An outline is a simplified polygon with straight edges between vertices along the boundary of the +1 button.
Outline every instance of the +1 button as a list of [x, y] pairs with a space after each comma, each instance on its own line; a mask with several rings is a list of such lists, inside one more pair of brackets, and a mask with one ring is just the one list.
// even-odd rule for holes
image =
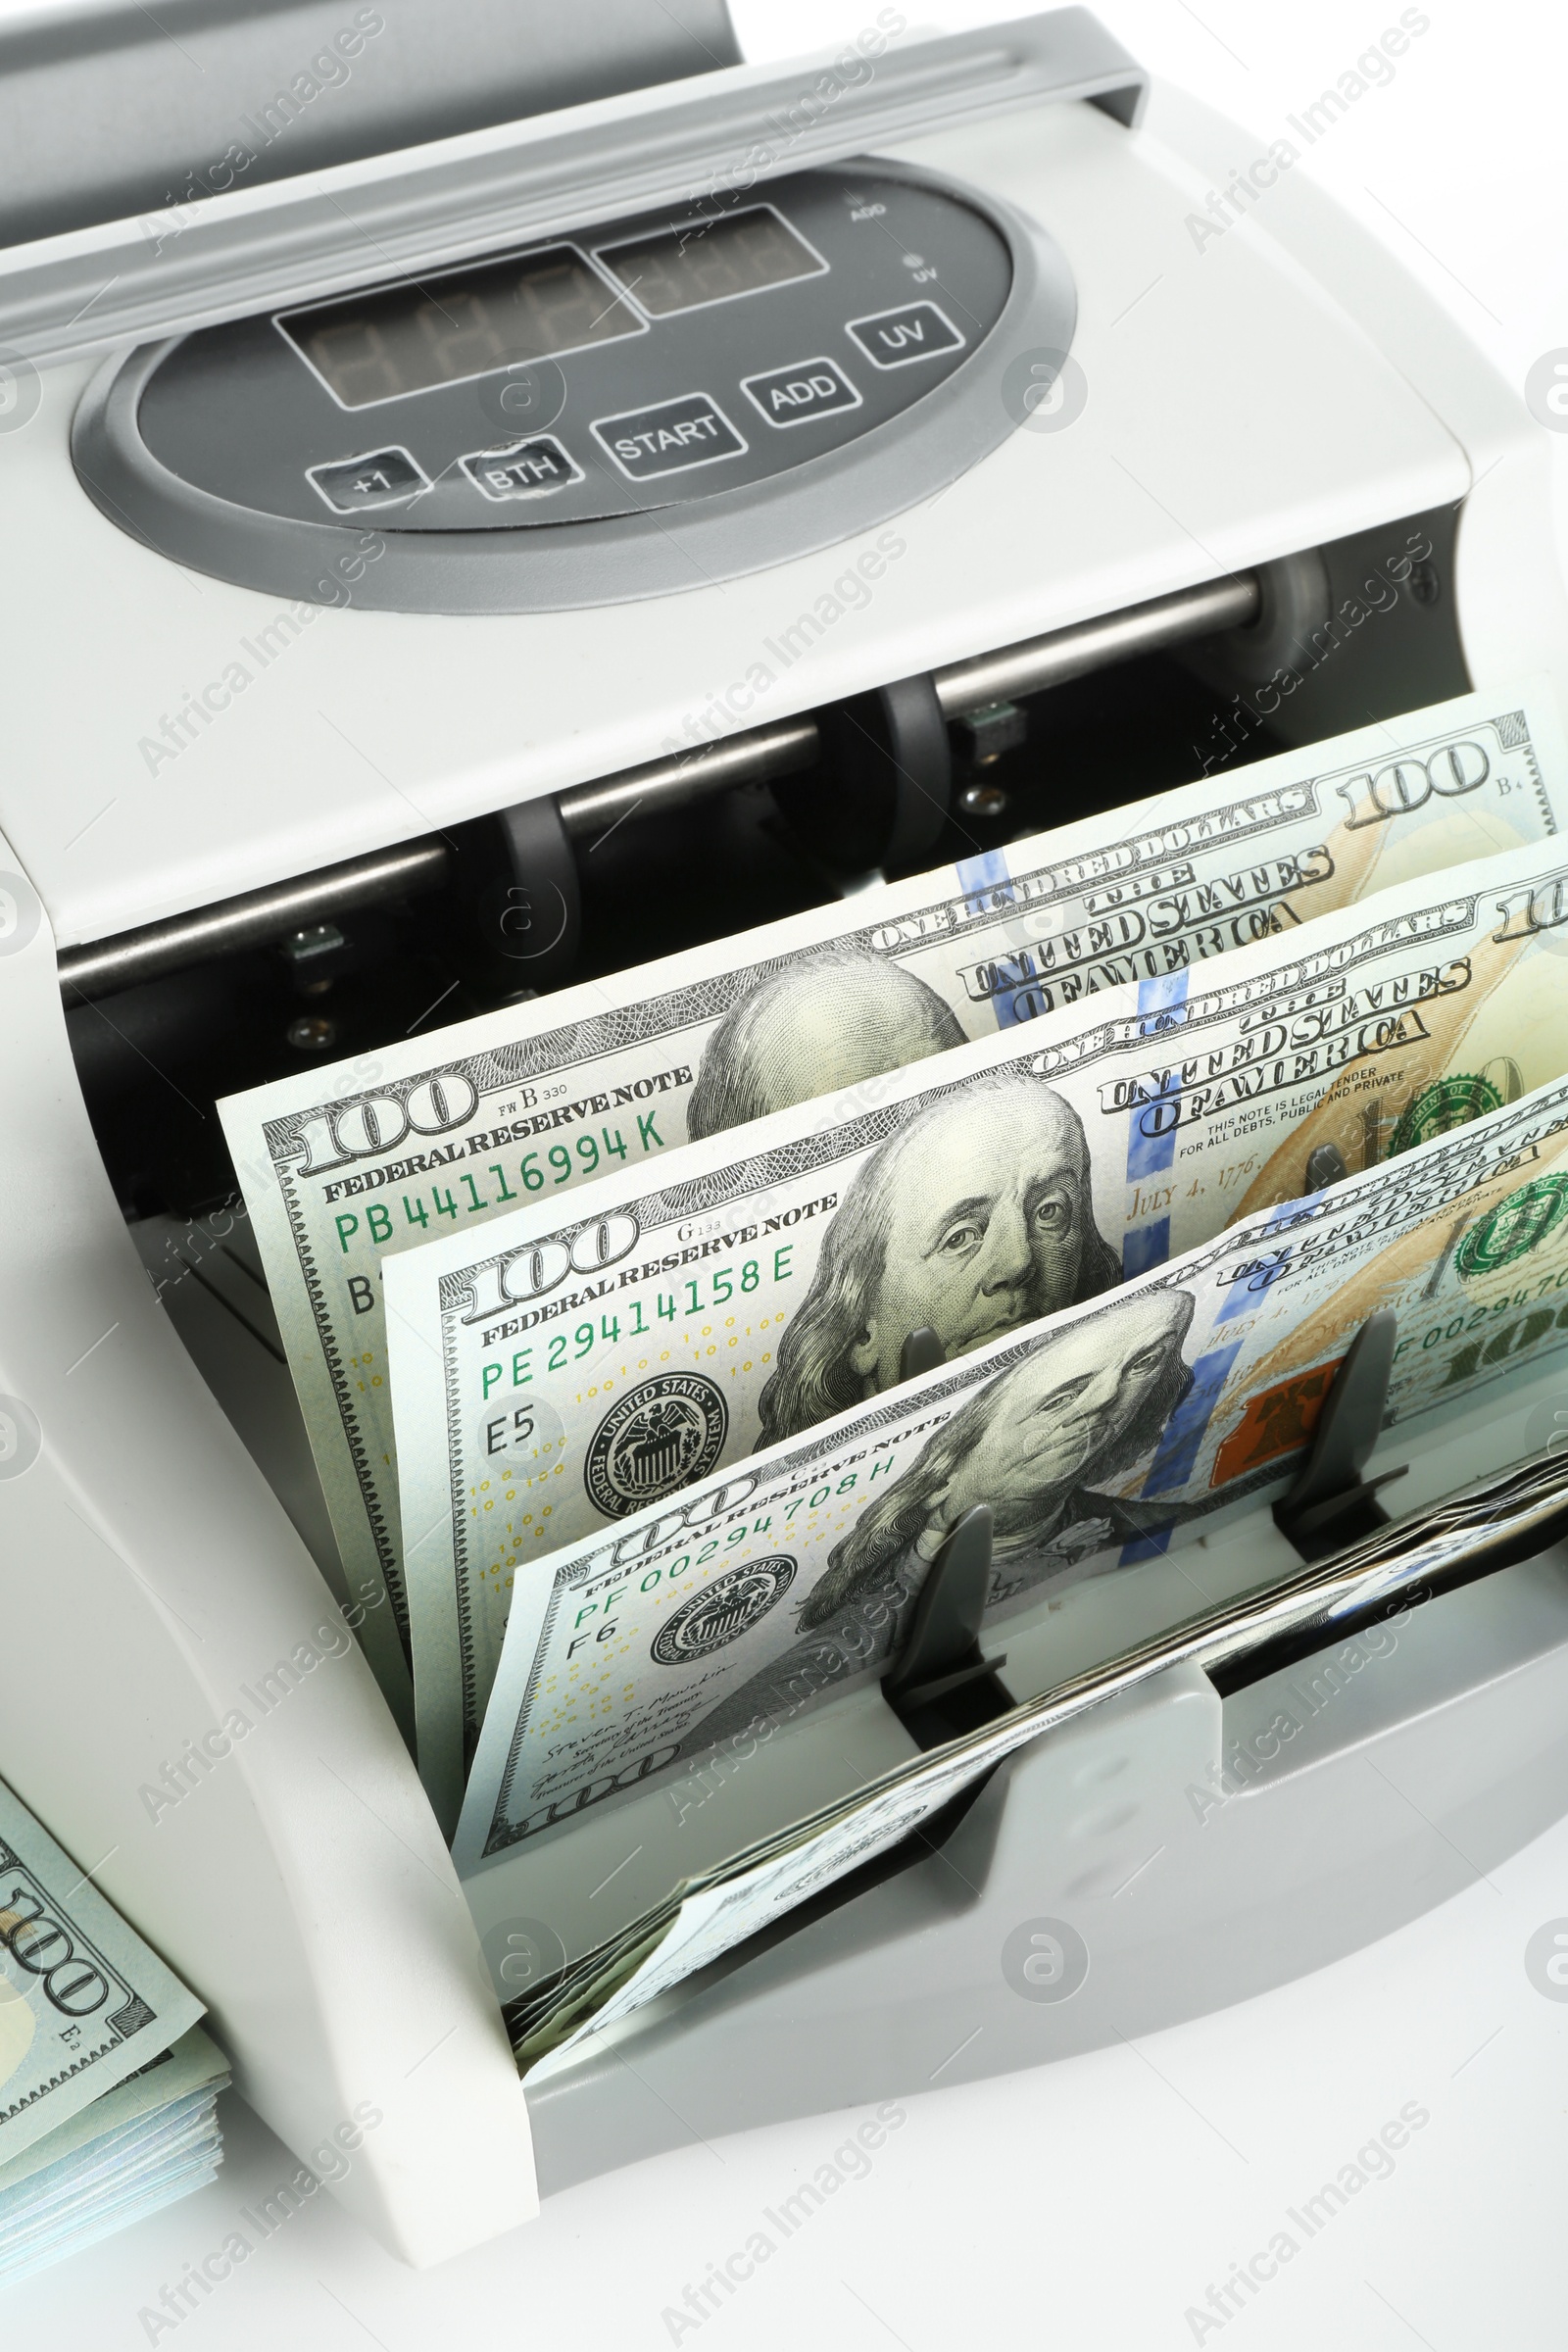
[[748, 445], [708, 394], [692, 393], [652, 407], [604, 417], [593, 422], [590, 429], [623, 473], [635, 481], [702, 466], [745, 452]]
[[307, 477], [326, 505], [337, 513], [352, 513], [378, 506], [407, 501], [430, 487], [428, 478], [406, 448], [393, 447], [347, 460], [307, 468]]
[[774, 369], [744, 379], [742, 387], [769, 423], [782, 428], [825, 413], [859, 407], [860, 394], [832, 360], [823, 358]]

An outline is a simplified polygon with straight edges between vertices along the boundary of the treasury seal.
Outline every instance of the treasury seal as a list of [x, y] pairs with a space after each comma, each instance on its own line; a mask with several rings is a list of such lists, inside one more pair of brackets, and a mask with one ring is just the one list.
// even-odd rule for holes
[[720, 1573], [677, 1608], [655, 1636], [651, 1655], [662, 1665], [679, 1665], [695, 1661], [730, 1643], [751, 1629], [778, 1602], [795, 1577], [797, 1562], [787, 1555], [773, 1555], [763, 1559], [742, 1563]]
[[1462, 1238], [1454, 1262], [1461, 1279], [1468, 1280], [1500, 1270], [1535, 1250], [1568, 1211], [1568, 1176], [1538, 1177], [1499, 1201]]
[[1482, 1074], [1451, 1075], [1431, 1085], [1414, 1098], [1396, 1123], [1387, 1155], [1391, 1158], [1485, 1115], [1501, 1106], [1502, 1093]]
[[603, 1419], [589, 1446], [584, 1475], [586, 1491], [595, 1507], [608, 1517], [626, 1516], [704, 1476], [716, 1463], [727, 1431], [728, 1411], [719, 1387], [700, 1373], [674, 1373], [646, 1382], [622, 1397]]

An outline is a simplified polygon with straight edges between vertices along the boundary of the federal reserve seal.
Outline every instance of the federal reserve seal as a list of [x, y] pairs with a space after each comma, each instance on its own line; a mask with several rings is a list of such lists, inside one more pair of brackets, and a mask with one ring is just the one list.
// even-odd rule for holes
[[1502, 1105], [1502, 1094], [1484, 1074], [1451, 1075], [1431, 1085], [1414, 1098], [1396, 1123], [1387, 1155], [1393, 1157], [1484, 1116]]
[[1568, 1176], [1547, 1176], [1535, 1179], [1500, 1200], [1462, 1238], [1454, 1260], [1461, 1279], [1469, 1280], [1498, 1271], [1535, 1250], [1568, 1211]]
[[703, 1477], [716, 1463], [727, 1432], [728, 1416], [723, 1395], [713, 1381], [696, 1373], [674, 1373], [646, 1382], [622, 1397], [603, 1419], [589, 1446], [583, 1479], [590, 1501], [607, 1517], [626, 1516]]
[[795, 1577], [797, 1562], [785, 1554], [743, 1563], [719, 1573], [677, 1608], [654, 1638], [651, 1655], [661, 1665], [680, 1665], [698, 1660], [737, 1640], [759, 1622], [780, 1599]]

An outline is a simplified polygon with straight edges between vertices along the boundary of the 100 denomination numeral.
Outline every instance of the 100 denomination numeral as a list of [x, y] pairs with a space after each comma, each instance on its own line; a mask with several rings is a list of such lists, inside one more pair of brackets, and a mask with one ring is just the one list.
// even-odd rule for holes
[[0, 1928], [0, 1936], [20, 1967], [38, 1980], [47, 2000], [61, 2014], [74, 2019], [89, 2015], [107, 2001], [111, 1987], [101, 1970], [78, 1954], [66, 1925], [49, 1913], [31, 1888], [15, 1883], [5, 1898], [6, 1924]]

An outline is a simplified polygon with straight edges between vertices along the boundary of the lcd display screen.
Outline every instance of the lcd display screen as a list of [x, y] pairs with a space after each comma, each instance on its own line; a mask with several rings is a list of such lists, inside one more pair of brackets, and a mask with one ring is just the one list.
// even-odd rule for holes
[[703, 220], [599, 250], [598, 257], [650, 316], [658, 318], [821, 272], [827, 266], [770, 206], [756, 206], [722, 220]]
[[572, 247], [556, 246], [281, 316], [277, 323], [345, 408], [358, 408], [643, 331], [643, 321]]

